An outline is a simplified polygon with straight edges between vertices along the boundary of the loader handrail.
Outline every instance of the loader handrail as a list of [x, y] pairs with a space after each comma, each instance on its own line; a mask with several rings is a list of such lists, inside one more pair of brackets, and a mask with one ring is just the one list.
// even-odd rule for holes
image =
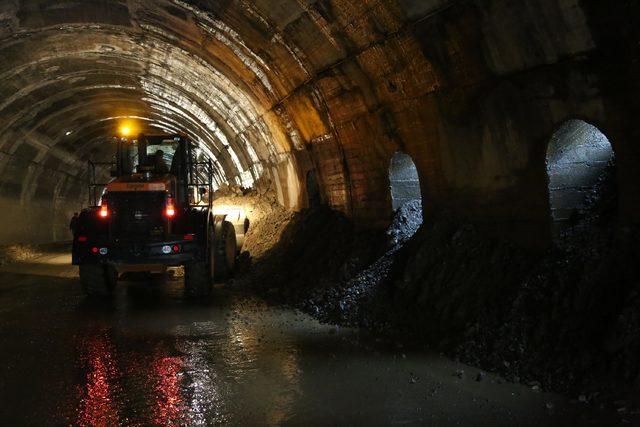
[[189, 156], [188, 166], [189, 174], [189, 182], [186, 184], [190, 194], [194, 194], [194, 199], [189, 201], [189, 207], [194, 208], [202, 208], [206, 207], [202, 204], [204, 198], [200, 191], [204, 188], [206, 189], [207, 199], [207, 208], [211, 208], [212, 203], [211, 196], [213, 189], [213, 167], [210, 158], [205, 161], [193, 161], [191, 156]]
[[90, 206], [94, 207], [98, 205], [98, 200], [100, 200], [108, 183], [96, 182], [96, 167], [104, 167], [108, 166], [110, 172], [114, 167], [116, 162], [96, 162], [89, 160], [88, 163], [88, 168], [89, 172], [88, 177], [89, 201]]

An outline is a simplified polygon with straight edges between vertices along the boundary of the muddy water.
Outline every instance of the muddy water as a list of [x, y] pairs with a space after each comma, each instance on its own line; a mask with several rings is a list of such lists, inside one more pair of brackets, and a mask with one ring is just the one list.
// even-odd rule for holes
[[318, 425], [334, 424], [525, 425], [567, 425], [598, 420], [602, 415], [555, 395], [540, 393], [521, 386], [503, 383], [491, 374], [476, 382], [477, 369], [458, 364], [424, 350], [404, 348], [392, 340], [325, 325], [292, 310], [270, 307], [254, 297], [220, 286], [211, 301], [195, 304], [184, 301], [180, 281], [160, 283], [127, 283], [120, 287], [114, 301], [105, 305], [88, 302], [81, 296], [75, 270], [65, 254], [50, 254], [30, 262], [11, 265], [0, 270], [0, 422], [5, 425], [197, 425], [222, 423], [238, 425], [291, 424]]

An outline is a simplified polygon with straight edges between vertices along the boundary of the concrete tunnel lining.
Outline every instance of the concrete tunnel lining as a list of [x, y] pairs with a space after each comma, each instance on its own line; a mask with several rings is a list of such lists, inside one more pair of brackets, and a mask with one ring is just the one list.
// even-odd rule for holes
[[[359, 336], [362, 329], [392, 339], [407, 335], [407, 343], [390, 341], [389, 358], [381, 362], [426, 366], [415, 358], [413, 344], [426, 345], [466, 364], [442, 377], [464, 386], [504, 389], [503, 382], [521, 382], [539, 399], [538, 408], [545, 419], [558, 414], [545, 392], [581, 393], [576, 411], [584, 414], [585, 403], [601, 406], [605, 395], [590, 392], [601, 384], [637, 386], [640, 371], [640, 298], [637, 241], [640, 240], [640, 2], [621, 2], [615, 6], [586, 0], [0, 0], [0, 250], [7, 345], [16, 339], [26, 351], [4, 352], [8, 401], [25, 399], [13, 385], [24, 386], [23, 377], [43, 351], [21, 358], [56, 337], [66, 322], [72, 345], [58, 346], [68, 373], [78, 368], [73, 350], [96, 338], [113, 339], [115, 352], [134, 341], [145, 341], [142, 352], [176, 368], [159, 376], [185, 385], [185, 398], [200, 386], [211, 405], [227, 392], [212, 382], [199, 379], [220, 379], [211, 339], [230, 343], [229, 354], [246, 359], [246, 353], [266, 344], [268, 351], [252, 358], [246, 378], [230, 375], [231, 389], [245, 388], [260, 409], [269, 399], [254, 399], [256, 375], [270, 381], [273, 372], [265, 372], [264, 357], [291, 365], [274, 371], [284, 375], [293, 413], [316, 379], [334, 398], [336, 387], [350, 394], [365, 397], [326, 369], [297, 369], [306, 353], [294, 346], [283, 360], [282, 342], [301, 338], [312, 359], [332, 364], [352, 326]], [[197, 144], [197, 156], [210, 158], [215, 166], [213, 213], [237, 218], [243, 247], [233, 247], [233, 232], [220, 221], [204, 242], [205, 228], [181, 227], [186, 188], [138, 206], [113, 191], [98, 210], [108, 231], [93, 240], [83, 214], [78, 221], [69, 265], [69, 221], [73, 213], [88, 205], [88, 160], [109, 161], [114, 153], [114, 136], [124, 122], [137, 131], [183, 133]], [[220, 326], [261, 325], [247, 301], [299, 310], [341, 327], [322, 334], [337, 346], [317, 347], [324, 342], [288, 323], [275, 332], [275, 341], [265, 340], [260, 328], [247, 331], [239, 348], [236, 330], [219, 330]], [[119, 217], [150, 226], [159, 257], [128, 277], [128, 261], [118, 257], [121, 250], [134, 255], [133, 262], [149, 261], [136, 232], [112, 232]], [[328, 412], [324, 395], [320, 415], [340, 417], [350, 411], [369, 414], [390, 407], [362, 398], [364, 411], [346, 398]], [[413, 390], [421, 389], [420, 404], [399, 393], [402, 403], [422, 405], [429, 370], [407, 369], [411, 376], [400, 381]], [[107, 321], [99, 312], [95, 328], [83, 320], [97, 316], [89, 297], [114, 297]], [[149, 325], [142, 317], [155, 313], [164, 325], [148, 340]], [[119, 367], [126, 392], [139, 393], [141, 382], [130, 388], [130, 366]], [[610, 407], [615, 418], [640, 413], [626, 403]], [[357, 338], [357, 350], [377, 360], [381, 353]], [[37, 334], [42, 315], [52, 317], [51, 334]], [[493, 412], [514, 395], [481, 401]], [[449, 412], [468, 414], [471, 424], [481, 418], [455, 404]], [[29, 375], [38, 388], [56, 375]], [[161, 165], [141, 165], [164, 179]], [[371, 366], [364, 367], [367, 378], [381, 384]], [[108, 165], [99, 170], [99, 182], [110, 178]], [[141, 416], [149, 412], [146, 397], [139, 400]], [[215, 317], [214, 312], [229, 305], [230, 316]], [[386, 398], [386, 387], [365, 387]], [[143, 331], [128, 327], [123, 319], [143, 325]], [[432, 411], [413, 414], [423, 423]], [[400, 405], [391, 412], [408, 420]], [[216, 257], [222, 241], [225, 258]], [[239, 222], [247, 214], [252, 226]], [[532, 421], [526, 407], [522, 419]]]
[[[224, 73], [205, 59], [212, 57], [201, 49], [194, 54], [177, 45], [178, 37], [149, 23], [139, 23], [145, 35], [135, 34], [123, 20], [107, 16], [107, 20], [119, 21], [90, 25], [74, 22], [59, 26], [48, 25], [23, 31], [19, 37], [10, 37], [2, 43], [2, 56], [15, 61], [5, 61], [2, 73], [7, 91], [13, 86], [22, 88], [5, 99], [1, 106], [3, 145], [12, 147], [4, 155], [11, 156], [19, 155], [31, 161], [30, 168], [36, 168], [54, 152], [59, 153], [68, 151], [72, 175], [79, 177], [71, 185], [75, 186], [84, 179], [84, 162], [77, 159], [106, 156], [109, 150], [104, 148], [106, 136], [116, 128], [116, 122], [125, 118], [137, 118], [142, 124], [168, 131], [185, 132], [195, 139], [216, 162], [221, 170], [216, 187], [230, 183], [249, 187], [262, 175], [265, 165], [287, 162], [287, 143], [274, 144], [271, 133], [261, 117], [265, 109], [254, 99], [257, 88], [247, 91], [245, 82], [224, 64]], [[245, 67], [242, 72], [251, 71], [266, 88], [271, 89], [264, 73], [258, 69], [265, 63], [246, 47], [235, 32], [207, 14], [196, 11], [185, 3], [180, 3], [186, 12], [201, 17], [196, 25], [235, 54]], [[45, 143], [42, 154], [34, 155], [33, 150], [20, 150], [12, 141], [27, 142], [34, 136]], [[46, 10], [41, 12], [26, 11], [25, 24], [38, 22], [37, 16], [51, 18]], [[33, 192], [22, 193], [21, 204], [34, 210]], [[67, 6], [57, 9], [54, 18], [73, 21], [73, 13], [60, 13]], [[23, 186], [34, 182], [33, 176], [44, 178], [40, 173], [28, 173]], [[62, 150], [54, 150], [59, 140], [74, 141]], [[64, 230], [64, 217], [70, 213], [68, 208], [55, 228]], [[82, 205], [82, 200], [75, 200], [76, 209]], [[33, 12], [33, 20], [27, 17]]]
[[[210, 109], [219, 111], [231, 111], [224, 119], [236, 134], [244, 132], [249, 125], [257, 120], [254, 112], [247, 114], [243, 113], [242, 106], [248, 105], [248, 101], [241, 98], [241, 93], [231, 94], [229, 89], [221, 90], [220, 86], [230, 86], [230, 83], [224, 81], [205, 90], [188, 82], [198, 77], [194, 73], [207, 71], [195, 67], [188, 76], [188, 70], [179, 70], [184, 82], [171, 82], [166, 80], [171, 78], [165, 69], [150, 60], [144, 76], [140, 76], [137, 89], [147, 95], [142, 97], [136, 95], [148, 104], [163, 117], [174, 115], [186, 115], [187, 112], [197, 120], [192, 120], [194, 124], [200, 127], [199, 132], [219, 150], [230, 146], [228, 138], [208, 115], [206, 111], [195, 102], [183, 101], [193, 94], [200, 94], [199, 99], [204, 100], [211, 99], [218, 100], [216, 105], [207, 105]], [[247, 150], [244, 154], [245, 165], [242, 165], [238, 156], [234, 151], [241, 151], [242, 147], [229, 148], [234, 166], [239, 169], [248, 169], [246, 163], [254, 163], [258, 160], [253, 149]], [[60, 110], [59, 104], [71, 103], [71, 108], [78, 108], [77, 104], [82, 102], [80, 95], [78, 100], [67, 100], [63, 98], [59, 101], [56, 110]], [[57, 78], [64, 81], [67, 75], [59, 69], [56, 73]], [[76, 72], [73, 78], [80, 83], [86, 79]], [[20, 117], [25, 117], [24, 112], [17, 110], [16, 114]], [[116, 87], [116, 89], [128, 90], [132, 87]], [[174, 54], [180, 63], [181, 54]], [[44, 105], [50, 104], [53, 100], [47, 100]], [[79, 133], [76, 137], [80, 138], [83, 134]], [[209, 79], [208, 83], [213, 83], [213, 79]], [[87, 54], [87, 52], [82, 52], [77, 55]], [[126, 105], [127, 101], [123, 100], [122, 104]]]
[[[603, 15], [572, 0], [563, 5], [554, 0], [539, 0], [539, 7], [517, 9], [504, 3], [394, 1], [231, 1], [219, 2], [164, 0], [66, 2], [61, 4], [39, 1], [14, 0], [0, 5], [0, 77], [0, 146], [6, 166], [19, 160], [35, 171], [24, 174], [16, 168], [4, 169], [0, 189], [7, 206], [21, 206], [16, 225], [21, 231], [0, 241], [50, 241], [53, 220], [56, 236], [64, 236], [69, 215], [85, 203], [77, 183], [86, 181], [85, 160], [109, 156], [105, 139], [113, 134], [118, 120], [134, 117], [146, 127], [184, 132], [197, 141], [219, 166], [218, 186], [227, 182], [249, 186], [262, 176], [272, 181], [282, 205], [295, 210], [305, 206], [304, 182], [308, 172], [315, 171], [324, 202], [366, 226], [385, 226], [393, 209], [387, 195], [389, 158], [400, 149], [411, 156], [429, 188], [421, 188], [432, 209], [485, 225], [487, 230], [535, 247], [548, 244], [549, 210], [544, 165], [544, 140], [558, 122], [578, 116], [613, 129], [612, 139], [621, 145], [619, 171], [627, 186], [621, 194], [622, 213], [630, 222], [637, 219], [633, 161], [639, 153], [627, 142], [635, 130], [615, 123], [614, 117], [632, 114], [619, 107], [626, 102], [605, 84], [609, 70], [593, 59], [615, 40], [599, 38]], [[59, 206], [55, 213], [35, 216], [35, 204]], [[50, 218], [36, 231], [28, 228], [43, 218]], [[525, 21], [539, 24], [525, 30], [517, 23]], [[21, 189], [32, 184], [42, 188], [36, 191]], [[524, 190], [530, 195], [525, 199], [516, 197]]]

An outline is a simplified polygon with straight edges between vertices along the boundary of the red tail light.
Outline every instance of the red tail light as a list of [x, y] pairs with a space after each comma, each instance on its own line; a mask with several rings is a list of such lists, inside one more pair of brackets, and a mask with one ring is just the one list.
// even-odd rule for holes
[[77, 241], [80, 242], [87, 242], [88, 240], [87, 236], [78, 236]]
[[104, 219], [108, 218], [109, 214], [108, 206], [107, 205], [105, 201], [103, 201], [100, 207], [99, 216], [99, 217]]
[[173, 199], [168, 197], [165, 209], [165, 213], [166, 217], [171, 218], [173, 218], [176, 214], [176, 210]]

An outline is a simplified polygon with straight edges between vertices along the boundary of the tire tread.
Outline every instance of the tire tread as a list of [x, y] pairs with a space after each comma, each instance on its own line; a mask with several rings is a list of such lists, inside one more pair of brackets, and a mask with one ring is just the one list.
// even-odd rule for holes
[[112, 295], [114, 290], [117, 278], [113, 267], [97, 264], [95, 265], [80, 265], [79, 270], [80, 281], [82, 288], [86, 295], [93, 297], [107, 297]]

